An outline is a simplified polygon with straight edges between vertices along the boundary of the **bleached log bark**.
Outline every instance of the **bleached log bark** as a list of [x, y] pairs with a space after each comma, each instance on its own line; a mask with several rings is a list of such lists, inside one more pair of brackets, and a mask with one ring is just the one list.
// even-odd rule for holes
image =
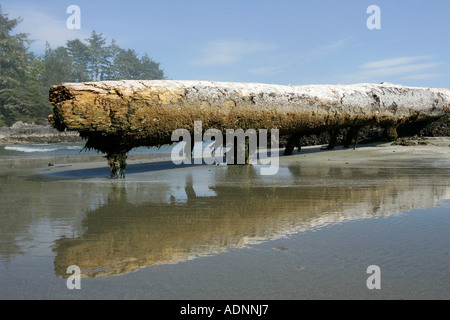
[[227, 129], [280, 129], [280, 135], [290, 135], [377, 124], [391, 129], [404, 122], [436, 119], [449, 112], [450, 100], [450, 89], [407, 87], [388, 83], [376, 84], [287, 86], [265, 84], [192, 81], [155, 80], [147, 81], [128, 80], [75, 83], [66, 83], [50, 88], [50, 100], [54, 106], [53, 114], [49, 119], [53, 126], [59, 130], [77, 131], [87, 139], [87, 146], [109, 154], [125, 153], [135, 147], [160, 145], [170, 143], [173, 130], [184, 128], [193, 133], [194, 121], [202, 121], [203, 130], [214, 128], [223, 132]]

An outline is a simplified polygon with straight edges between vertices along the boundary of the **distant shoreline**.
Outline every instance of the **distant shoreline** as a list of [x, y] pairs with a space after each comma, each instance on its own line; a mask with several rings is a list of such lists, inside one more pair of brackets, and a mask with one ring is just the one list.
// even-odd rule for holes
[[48, 125], [29, 124], [21, 122], [17, 122], [10, 127], [0, 127], [0, 144], [25, 144], [48, 143], [73, 142], [82, 142], [85, 140], [79, 136], [79, 132], [60, 132]]

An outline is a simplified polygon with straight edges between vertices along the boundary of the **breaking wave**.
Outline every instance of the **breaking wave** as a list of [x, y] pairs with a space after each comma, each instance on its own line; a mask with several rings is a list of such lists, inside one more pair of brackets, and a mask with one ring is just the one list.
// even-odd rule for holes
[[80, 150], [83, 148], [80, 146], [72, 146], [50, 145], [30, 145], [28, 146], [22, 145], [20, 146], [5, 146], [4, 149], [7, 150], [20, 152], [29, 153], [33, 153], [40, 152], [38, 153], [47, 152], [52, 152], [62, 150]]

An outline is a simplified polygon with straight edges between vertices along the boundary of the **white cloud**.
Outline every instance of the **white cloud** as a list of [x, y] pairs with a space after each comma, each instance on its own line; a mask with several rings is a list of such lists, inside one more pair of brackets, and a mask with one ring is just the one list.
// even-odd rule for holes
[[65, 45], [66, 41], [77, 38], [84, 39], [90, 36], [91, 32], [87, 29], [83, 29], [82, 24], [82, 15], [81, 18], [81, 29], [75, 29], [71, 30], [66, 27], [66, 20], [70, 15], [63, 11], [59, 15], [46, 12], [46, 8], [41, 6], [24, 6], [8, 5], [3, 8], [4, 13], [8, 13], [8, 17], [11, 19], [21, 17], [23, 21], [15, 28], [14, 32], [29, 33], [29, 39], [36, 41], [31, 45], [31, 49], [37, 51], [43, 51], [45, 47], [45, 43], [48, 42], [52, 48]]
[[298, 63], [310, 63], [317, 59], [319, 60], [343, 50], [353, 38], [345, 38], [340, 40], [330, 41], [322, 44], [316, 47], [310, 48], [303, 52], [279, 52], [264, 61], [264, 65], [248, 69], [248, 72], [259, 77], [268, 76], [272, 76], [283, 73], [284, 74], [288, 74], [293, 70], [299, 69]]
[[360, 68], [367, 69], [376, 69], [393, 67], [410, 63], [420, 60], [432, 58], [432, 56], [418, 56], [414, 57], [401, 57], [389, 59], [380, 60], [367, 63], [363, 64]]
[[386, 68], [380, 68], [374, 69], [367, 71], [361, 72], [360, 75], [367, 77], [389, 77], [406, 75], [411, 76], [411, 73], [428, 70], [433, 68], [439, 65], [439, 63], [426, 63], [424, 64], [414, 64], [401, 66], [397, 66]]
[[438, 67], [441, 63], [432, 61], [428, 62], [424, 62], [421, 60], [429, 60], [434, 56], [409, 56], [407, 57], [400, 57], [374, 61], [365, 63], [359, 67], [360, 71], [346, 76], [347, 79], [353, 82], [358, 81], [371, 81], [375, 82], [386, 81], [390, 82], [392, 78], [410, 80], [418, 80], [434, 78], [440, 75], [429, 71]]
[[273, 45], [258, 41], [253, 41], [237, 40], [218, 40], [207, 43], [202, 51], [202, 56], [198, 59], [192, 61], [192, 64], [205, 66], [220, 65], [226, 65], [241, 61], [245, 56], [266, 51], [272, 49]]
[[258, 67], [250, 69], [248, 71], [253, 74], [259, 76], [263, 76], [276, 74], [282, 72], [282, 68], [281, 67], [269, 66], [265, 66], [261, 67]]
[[408, 76], [404, 76], [403, 79], [412, 80], [419, 80], [430, 79], [435, 78], [443, 76], [437, 73], [422, 73], [420, 74], [416, 74]]
[[311, 49], [302, 54], [300, 54], [299, 58], [308, 62], [319, 57], [327, 56], [335, 53], [340, 51], [341, 50], [349, 43], [352, 38], [344, 38], [346, 39], [342, 39], [326, 43], [317, 47]]

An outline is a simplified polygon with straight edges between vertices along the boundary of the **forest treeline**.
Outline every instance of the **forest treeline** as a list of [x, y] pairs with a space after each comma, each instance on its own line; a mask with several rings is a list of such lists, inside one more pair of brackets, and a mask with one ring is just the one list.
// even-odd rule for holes
[[23, 33], [12, 34], [13, 29], [21, 22], [20, 18], [9, 19], [8, 14], [3, 13], [0, 5], [0, 126], [9, 126], [18, 121], [30, 123], [45, 124], [52, 107], [48, 100], [49, 87], [64, 82], [75, 82], [108, 80], [131, 79], [151, 80], [165, 78], [163, 70], [160, 68], [160, 64], [154, 61], [146, 54], [141, 57], [132, 49], [124, 49], [118, 46], [115, 40], [108, 41], [102, 34], [93, 31], [90, 37], [82, 40], [78, 39], [68, 40], [64, 46], [53, 48], [47, 43], [45, 53], [41, 55], [36, 55], [28, 49], [33, 40]]

